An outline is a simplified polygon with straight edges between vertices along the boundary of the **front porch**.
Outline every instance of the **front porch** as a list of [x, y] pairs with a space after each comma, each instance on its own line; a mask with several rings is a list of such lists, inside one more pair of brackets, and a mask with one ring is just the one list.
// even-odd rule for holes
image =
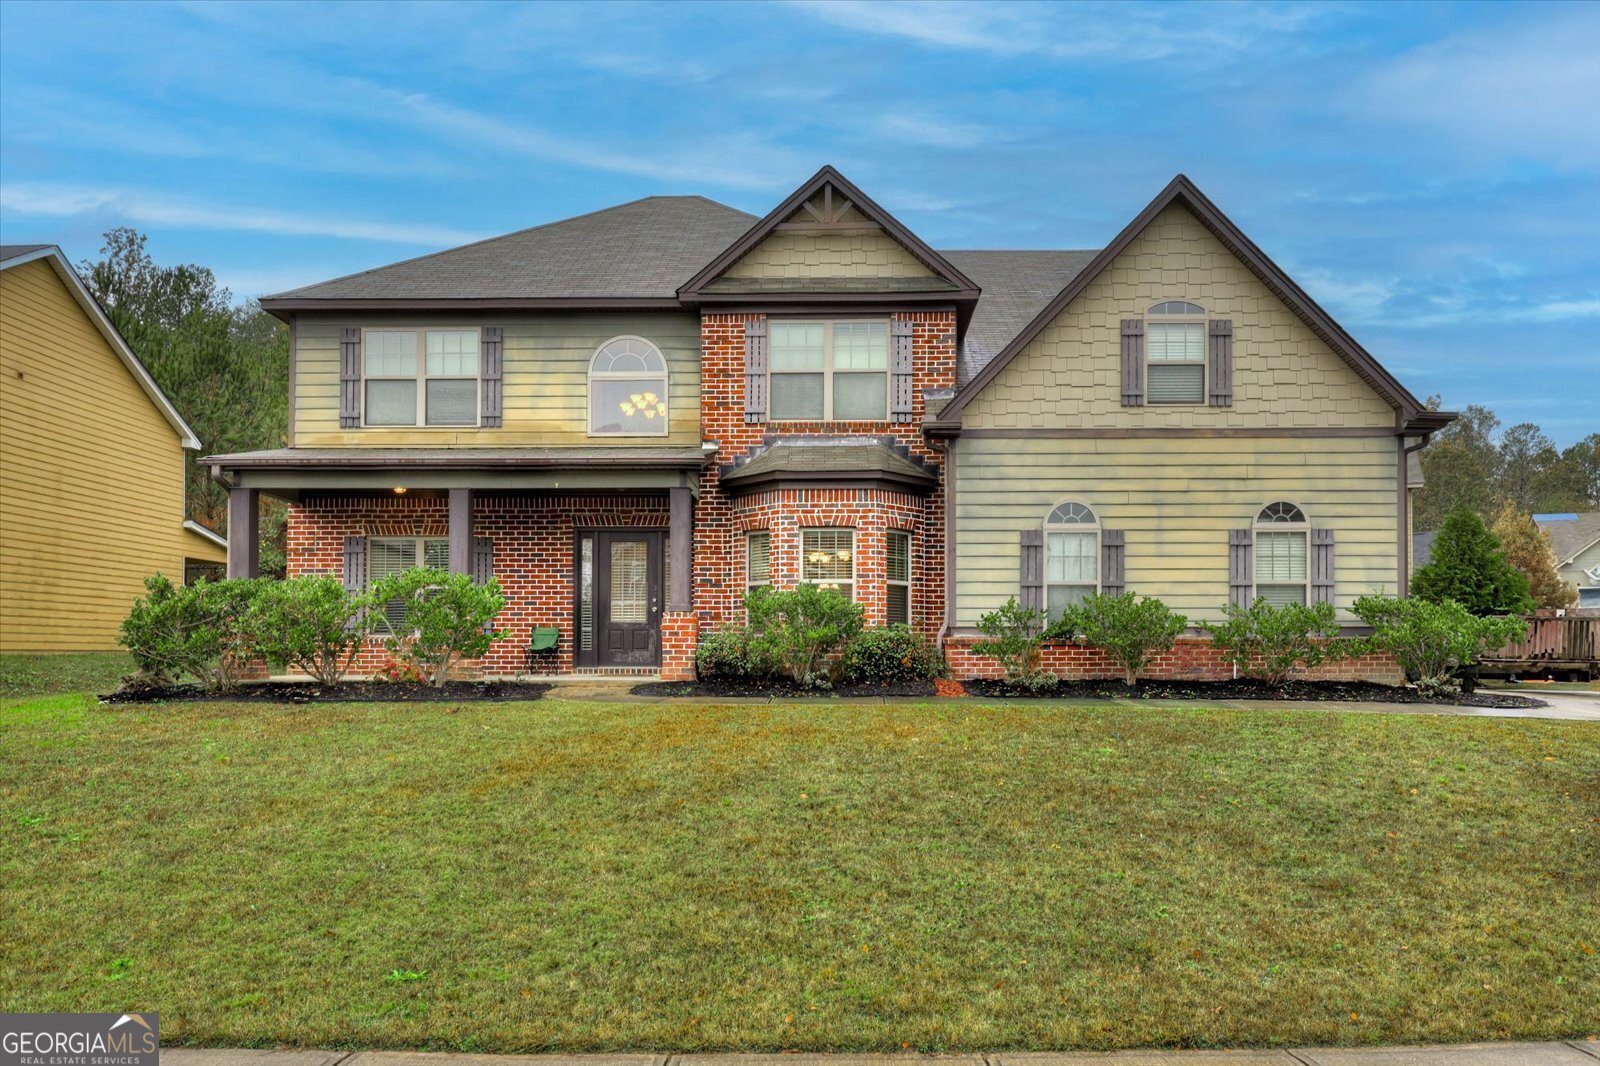
[[[356, 591], [389, 572], [425, 564], [498, 581], [507, 601], [494, 626], [507, 634], [467, 668], [487, 677], [587, 674], [691, 679], [698, 629], [691, 590], [694, 504], [699, 450], [607, 449], [604, 458], [523, 454], [520, 464], [499, 452], [466, 466], [460, 453], [347, 449], [351, 454], [280, 452], [215, 457], [212, 471], [229, 486], [231, 527], [251, 534], [230, 539], [229, 576], [256, 576], [259, 563], [254, 525], [263, 491], [288, 501], [287, 575], [332, 574]], [[384, 631], [368, 640], [352, 671], [357, 677], [379, 674], [391, 664]]]

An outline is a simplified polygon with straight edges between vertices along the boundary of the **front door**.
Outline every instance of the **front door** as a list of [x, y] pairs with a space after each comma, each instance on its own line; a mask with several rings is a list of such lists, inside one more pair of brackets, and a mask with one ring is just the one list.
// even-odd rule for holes
[[662, 607], [662, 584], [661, 577], [663, 541], [660, 531], [603, 531], [595, 533], [595, 609], [594, 613], [596, 660], [598, 666], [639, 667], [658, 666], [660, 661], [660, 627]]

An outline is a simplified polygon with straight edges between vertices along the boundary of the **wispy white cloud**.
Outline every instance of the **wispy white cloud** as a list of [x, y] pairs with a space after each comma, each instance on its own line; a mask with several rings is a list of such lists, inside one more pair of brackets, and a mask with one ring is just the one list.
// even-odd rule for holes
[[876, 135], [901, 143], [931, 147], [959, 149], [973, 148], [1002, 138], [997, 130], [974, 123], [966, 123], [946, 118], [916, 114], [902, 109], [889, 111], [878, 117], [871, 125]]
[[593, 69], [619, 74], [630, 78], [687, 84], [699, 84], [710, 80], [716, 75], [710, 68], [694, 60], [679, 61], [653, 57], [648, 55], [607, 52], [578, 55], [577, 62]]
[[0, 211], [24, 217], [63, 217], [92, 216], [140, 225], [227, 231], [247, 231], [289, 236], [327, 237], [426, 246], [453, 246], [482, 238], [481, 233], [424, 224], [378, 222], [240, 206], [211, 204], [132, 189], [8, 182], [0, 187]]

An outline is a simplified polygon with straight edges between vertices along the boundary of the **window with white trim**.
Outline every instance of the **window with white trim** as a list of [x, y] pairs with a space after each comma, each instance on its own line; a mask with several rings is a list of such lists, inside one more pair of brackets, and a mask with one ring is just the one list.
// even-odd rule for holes
[[1274, 501], [1258, 512], [1254, 525], [1255, 597], [1277, 606], [1288, 604], [1306, 604], [1308, 600], [1308, 546], [1310, 525], [1302, 509], [1289, 501]]
[[1087, 505], [1074, 501], [1066, 501], [1057, 505], [1044, 521], [1046, 604], [1049, 619], [1054, 622], [1070, 606], [1081, 603], [1099, 589], [1099, 523], [1096, 515]]
[[1206, 311], [1200, 305], [1180, 300], [1159, 302], [1148, 309], [1146, 325], [1146, 378], [1147, 402], [1151, 404], [1204, 404], [1205, 398]]
[[887, 320], [775, 320], [769, 323], [769, 416], [770, 420], [845, 421], [885, 421], [889, 416], [890, 335]]
[[911, 624], [911, 534], [901, 531], [889, 531], [887, 535], [886, 554], [886, 579], [887, 624]]
[[847, 528], [802, 529], [802, 561], [800, 581], [824, 588], [833, 588], [850, 598], [854, 598], [855, 576], [854, 530]]
[[480, 340], [478, 328], [459, 329], [371, 329], [363, 331], [363, 423], [368, 427], [403, 426], [478, 426], [480, 406], [479, 363]]
[[771, 584], [770, 548], [771, 550], [770, 531], [761, 530], [747, 533], [747, 592], [759, 587]]
[[656, 345], [641, 337], [628, 335], [614, 338], [599, 347], [591, 360], [589, 382], [589, 436], [663, 436], [669, 433], [668, 400], [668, 371], [665, 359]]
[[[396, 575], [414, 567], [424, 567], [448, 570], [450, 561], [448, 538], [405, 537], [401, 538], [385, 538], [369, 538], [367, 545], [367, 589], [383, 578]], [[395, 635], [404, 619], [404, 605], [396, 599], [385, 604], [381, 608], [382, 620], [378, 627]]]

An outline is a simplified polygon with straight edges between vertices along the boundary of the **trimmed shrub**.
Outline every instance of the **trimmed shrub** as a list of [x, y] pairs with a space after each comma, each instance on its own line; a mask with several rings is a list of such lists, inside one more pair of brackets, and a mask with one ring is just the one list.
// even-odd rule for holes
[[1055, 678], [1041, 672], [1040, 657], [1045, 617], [1042, 611], [1020, 607], [1015, 597], [1011, 597], [1000, 609], [980, 616], [977, 627], [984, 638], [973, 643], [971, 650], [975, 655], [996, 660], [1001, 664], [1005, 681], [1034, 688], [1048, 687], [1037, 679], [1047, 678], [1054, 684]]
[[728, 626], [703, 636], [696, 649], [696, 662], [697, 674], [701, 679], [722, 678], [748, 678], [760, 680], [770, 678], [775, 671], [775, 663], [753, 651], [751, 630], [743, 626]]
[[841, 676], [845, 681], [856, 684], [889, 684], [928, 680], [946, 676], [948, 669], [936, 646], [919, 633], [901, 623], [885, 627], [866, 629], [857, 634], [845, 647], [840, 664]]
[[754, 661], [777, 663], [786, 674], [804, 687], [829, 688], [832, 682], [825, 665], [829, 656], [863, 629], [863, 607], [835, 589], [802, 583], [792, 590], [776, 590], [766, 586], [755, 589], [745, 598], [750, 627], [749, 656]]
[[1242, 675], [1258, 679], [1273, 687], [1282, 687], [1297, 666], [1310, 669], [1328, 661], [1335, 661], [1346, 653], [1345, 645], [1335, 642], [1339, 632], [1335, 609], [1331, 603], [1273, 605], [1258, 597], [1249, 607], [1224, 606], [1228, 621], [1204, 625], [1225, 661], [1233, 665]]
[[292, 668], [300, 670], [326, 686], [340, 683], [359, 651], [371, 627], [370, 598], [350, 593], [339, 579], [329, 576], [305, 576], [266, 584], [255, 601], [248, 620], [253, 650], [276, 669]]
[[1353, 612], [1375, 631], [1359, 642], [1363, 651], [1385, 652], [1394, 657], [1421, 694], [1432, 697], [1452, 695], [1460, 690], [1460, 672], [1475, 663], [1486, 650], [1496, 649], [1525, 636], [1527, 624], [1519, 617], [1477, 617], [1463, 605], [1452, 600], [1436, 602], [1417, 597], [1399, 598], [1371, 595], [1356, 599]]
[[1170, 649], [1187, 626], [1187, 617], [1172, 611], [1161, 601], [1153, 597], [1139, 598], [1132, 592], [1119, 595], [1091, 594], [1081, 603], [1068, 608], [1048, 632], [1048, 636], [1073, 640], [1103, 649], [1124, 668], [1124, 683], [1132, 687], [1151, 656]]
[[1450, 513], [1434, 539], [1429, 562], [1418, 568], [1411, 579], [1412, 595], [1437, 603], [1452, 599], [1477, 616], [1503, 615], [1531, 610], [1535, 606], [1527, 576], [1510, 563], [1499, 541], [1476, 513], [1461, 507]]
[[398, 601], [403, 607], [403, 617], [397, 628], [403, 636], [392, 637], [386, 642], [390, 652], [403, 662], [411, 663], [433, 686], [444, 687], [454, 666], [463, 659], [482, 656], [502, 634], [489, 627], [506, 602], [497, 580], [491, 579], [487, 584], [477, 585], [470, 576], [431, 568], [414, 568], [378, 581], [370, 594], [375, 606]]
[[250, 636], [247, 618], [263, 583], [260, 579], [230, 579], [217, 582], [200, 582], [192, 586], [176, 585], [159, 573], [145, 580], [147, 595], [137, 599], [119, 631], [119, 642], [127, 647], [140, 672], [130, 684], [148, 686], [169, 685], [186, 676], [195, 678], [207, 689], [214, 692], [226, 691], [237, 685], [239, 668], [249, 657]]

